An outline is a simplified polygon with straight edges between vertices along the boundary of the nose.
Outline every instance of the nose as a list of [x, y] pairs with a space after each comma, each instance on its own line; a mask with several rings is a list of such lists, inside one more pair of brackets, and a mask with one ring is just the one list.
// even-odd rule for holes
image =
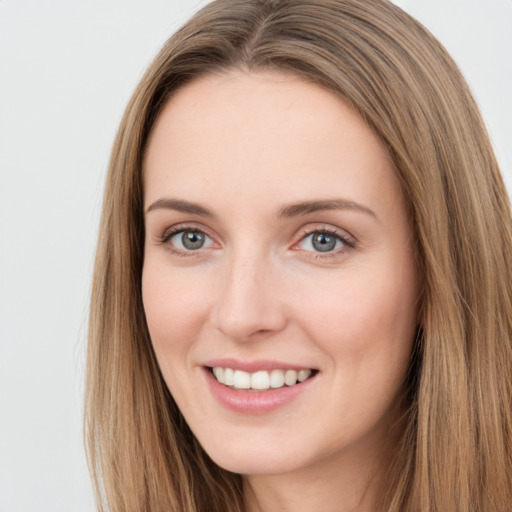
[[212, 309], [211, 320], [214, 327], [230, 338], [237, 341], [247, 341], [282, 330], [287, 321], [281, 298], [279, 287], [279, 279], [275, 278], [276, 274], [270, 263], [263, 258], [259, 259], [249, 256], [234, 258], [224, 274], [216, 303]]

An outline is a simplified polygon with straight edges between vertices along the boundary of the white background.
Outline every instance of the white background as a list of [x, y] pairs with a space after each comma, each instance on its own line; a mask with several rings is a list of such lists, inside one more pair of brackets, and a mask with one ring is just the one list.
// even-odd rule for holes
[[[110, 147], [125, 104], [148, 63], [163, 42], [202, 2], [195, 0], [87, 0], [0, 0], [0, 512], [89, 512], [94, 509], [83, 451], [81, 424], [88, 293], [103, 183]], [[445, 44], [467, 76], [485, 116], [510, 190], [512, 182], [512, 0], [396, 0], [398, 4], [419, 19]]]

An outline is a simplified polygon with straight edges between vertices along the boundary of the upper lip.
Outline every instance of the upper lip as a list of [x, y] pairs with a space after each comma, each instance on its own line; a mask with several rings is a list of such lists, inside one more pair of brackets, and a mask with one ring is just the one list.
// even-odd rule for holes
[[231, 358], [223, 358], [219, 359], [212, 359], [204, 362], [203, 366], [212, 368], [217, 367], [228, 368], [245, 371], [251, 373], [262, 370], [270, 371], [275, 369], [290, 370], [301, 370], [314, 369], [313, 367], [304, 365], [274, 360], [265, 360], [261, 359], [248, 361], [249, 360], [243, 360]]

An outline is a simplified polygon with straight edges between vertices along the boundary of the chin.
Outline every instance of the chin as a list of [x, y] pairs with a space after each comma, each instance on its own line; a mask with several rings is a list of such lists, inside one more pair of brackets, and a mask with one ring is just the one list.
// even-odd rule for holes
[[219, 466], [224, 469], [231, 472], [243, 475], [271, 475], [287, 473], [299, 469], [305, 462], [297, 460], [297, 450], [293, 450], [293, 453], [283, 450], [282, 447], [269, 446], [267, 450], [263, 450], [256, 446], [248, 447], [246, 444], [243, 448], [235, 444], [234, 446], [224, 447], [217, 446], [214, 450], [208, 450], [207, 447], [203, 447], [212, 460]]

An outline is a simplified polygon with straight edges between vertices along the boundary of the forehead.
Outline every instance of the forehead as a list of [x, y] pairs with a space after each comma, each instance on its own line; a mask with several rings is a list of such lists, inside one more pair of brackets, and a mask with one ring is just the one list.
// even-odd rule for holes
[[303, 200], [310, 196], [325, 195], [333, 186], [338, 194], [355, 194], [354, 183], [359, 182], [359, 196], [385, 193], [395, 196], [400, 193], [389, 154], [381, 141], [357, 113], [335, 94], [296, 76], [275, 71], [247, 72], [236, 70], [216, 75], [208, 75], [195, 80], [175, 92], [164, 107], [153, 128], [146, 149], [144, 164], [146, 202], [175, 191], [193, 195], [195, 201], [209, 200], [213, 191], [226, 196], [246, 190], [266, 196], [273, 192], [287, 196], [291, 200]]

